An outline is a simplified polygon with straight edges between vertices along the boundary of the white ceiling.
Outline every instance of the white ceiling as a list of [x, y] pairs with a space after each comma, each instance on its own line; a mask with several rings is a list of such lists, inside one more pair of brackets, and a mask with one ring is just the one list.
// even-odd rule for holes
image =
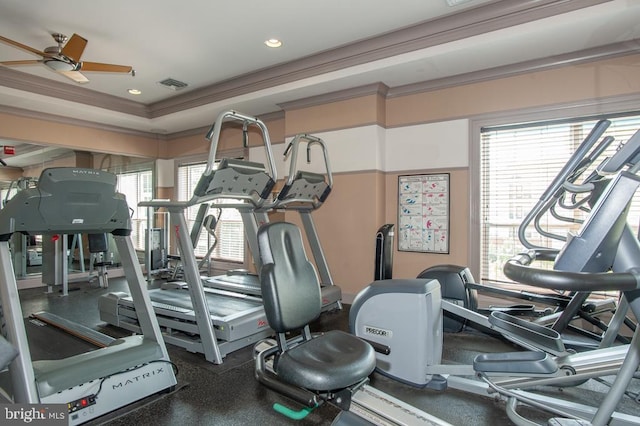
[[[15, 108], [151, 133], [168, 134], [209, 126], [221, 110], [234, 109], [254, 116], [281, 110], [282, 103], [380, 82], [392, 89], [545, 58], [546, 64], [571, 53], [621, 43], [626, 50], [640, 50], [640, 0], [472, 0], [450, 7], [445, 0], [278, 0], [269, 2], [257, 0], [214, 1], [130, 0], [92, 1], [82, 0], [0, 0], [0, 35], [40, 50], [55, 44], [50, 33], [78, 34], [89, 40], [82, 60], [134, 66], [136, 76], [86, 72], [90, 82], [81, 86], [41, 65], [16, 67], [0, 68], [0, 108], [6, 111]], [[36, 59], [33, 55], [0, 42], [0, 61]], [[156, 83], [168, 77], [189, 83], [189, 88], [175, 92]], [[262, 41], [275, 37], [284, 41], [281, 49], [267, 49]], [[558, 15], [537, 19], [545, 13], [543, 6], [557, 7]], [[506, 13], [526, 6], [538, 10], [534, 13]], [[141, 89], [144, 94], [135, 97], [126, 93], [129, 88]], [[463, 28], [446, 27], [452, 23], [465, 23]], [[16, 75], [28, 83], [15, 85]], [[474, 33], [476, 27], [496, 29]], [[530, 22], [520, 22], [525, 15]], [[330, 56], [337, 51], [343, 56]]]

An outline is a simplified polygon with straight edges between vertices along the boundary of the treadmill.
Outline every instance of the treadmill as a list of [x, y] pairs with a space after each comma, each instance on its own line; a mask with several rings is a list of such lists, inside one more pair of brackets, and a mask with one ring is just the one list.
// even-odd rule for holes
[[[321, 207], [331, 192], [333, 184], [332, 175], [326, 145], [322, 139], [308, 134], [297, 134], [287, 147], [284, 153], [285, 160], [290, 153], [288, 178], [283, 187], [272, 202], [263, 204], [260, 208], [251, 211], [245, 207], [241, 212], [245, 226], [248, 232], [247, 236], [257, 246], [257, 232], [258, 224], [269, 223], [268, 212], [274, 210], [297, 211], [300, 215], [305, 233], [313, 255], [320, 280], [322, 296], [322, 311], [341, 309], [341, 303], [342, 295], [340, 287], [334, 284], [315, 226], [311, 213]], [[260, 296], [260, 284], [258, 276], [244, 271], [229, 271], [226, 275], [204, 278], [204, 285], [208, 287], [240, 292]], [[299, 146], [306, 143], [307, 154], [306, 163], [311, 164], [311, 148], [315, 145], [320, 147], [323, 157], [321, 172], [301, 170], [298, 164]], [[254, 256], [256, 262], [260, 261], [258, 256]], [[229, 205], [214, 205], [223, 208]], [[252, 252], [257, 254], [257, 247], [254, 251], [252, 246]], [[248, 227], [254, 227], [250, 232]]]
[[[3, 334], [18, 351], [8, 368], [12, 384], [2, 391], [16, 404], [60, 404], [70, 425], [84, 423], [151, 395], [172, 390], [177, 383], [170, 359], [148, 297], [141, 269], [131, 239], [131, 221], [125, 197], [116, 192], [116, 175], [104, 171], [75, 167], [58, 167], [43, 170], [36, 187], [23, 190], [10, 200], [0, 212], [0, 312]], [[136, 335], [108, 341], [102, 348], [61, 359], [33, 360], [9, 249], [9, 241], [13, 235], [20, 233], [26, 235], [43, 235], [49, 238], [55, 234], [98, 233], [111, 233], [121, 256], [126, 278], [132, 294], [132, 304], [139, 313], [140, 332]]]
[[[165, 341], [193, 352], [203, 353], [208, 361], [219, 365], [227, 354], [256, 342], [273, 334], [268, 325], [260, 297], [243, 292], [205, 287], [199, 273], [198, 265], [184, 214], [186, 207], [215, 201], [221, 199], [238, 199], [240, 204], [223, 206], [238, 208], [243, 216], [251, 253], [258, 253], [251, 227], [257, 228], [257, 223], [251, 212], [259, 209], [270, 195], [277, 178], [268, 131], [265, 124], [261, 120], [232, 111], [220, 113], [207, 135], [207, 139], [211, 142], [207, 165], [191, 199], [185, 202], [156, 200], [140, 203], [140, 206], [164, 208], [170, 213], [171, 227], [175, 230], [184, 273], [185, 282], [165, 283], [160, 288], [149, 290], [149, 295]], [[229, 121], [241, 123], [245, 136], [249, 126], [256, 126], [262, 133], [267, 165], [249, 161], [225, 158], [215, 168], [216, 152], [222, 125]], [[137, 333], [139, 329], [138, 317], [129, 295], [122, 292], [113, 292], [100, 298], [100, 316], [103, 321]]]

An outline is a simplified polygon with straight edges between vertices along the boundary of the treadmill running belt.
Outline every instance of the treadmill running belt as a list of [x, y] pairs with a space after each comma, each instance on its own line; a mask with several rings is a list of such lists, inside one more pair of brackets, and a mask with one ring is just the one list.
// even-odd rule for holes
[[253, 274], [247, 274], [245, 275], [222, 275], [213, 277], [212, 276], [213, 280], [218, 280], [224, 282], [231, 283], [239, 285], [255, 287], [260, 288], [260, 282], [258, 276]]
[[237, 275], [233, 274], [231, 275], [223, 275], [205, 278], [204, 281], [207, 287], [238, 292], [257, 296], [261, 296], [261, 288], [258, 276], [253, 274], [241, 274]]
[[[206, 299], [210, 314], [219, 317], [224, 317], [255, 309], [257, 307], [261, 307], [262, 303], [258, 301], [205, 292]], [[152, 301], [187, 309], [192, 309], [192, 302], [188, 290], [172, 289], [156, 289], [148, 292]]]

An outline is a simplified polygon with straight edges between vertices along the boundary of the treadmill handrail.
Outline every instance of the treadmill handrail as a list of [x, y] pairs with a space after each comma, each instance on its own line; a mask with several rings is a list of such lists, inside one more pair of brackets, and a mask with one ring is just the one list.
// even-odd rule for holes
[[529, 266], [534, 260], [549, 260], [547, 251], [539, 250], [529, 250], [529, 251], [517, 254], [506, 262], [503, 269], [506, 276], [514, 281], [535, 286], [557, 290], [568, 291], [598, 291], [611, 290], [628, 291], [640, 289], [640, 268], [634, 268], [626, 272], [603, 272], [599, 273], [581, 272], [574, 272], [542, 269]]

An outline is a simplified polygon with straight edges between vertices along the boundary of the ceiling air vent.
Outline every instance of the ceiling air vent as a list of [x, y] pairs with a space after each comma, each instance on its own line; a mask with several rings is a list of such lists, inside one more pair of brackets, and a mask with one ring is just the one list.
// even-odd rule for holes
[[163, 80], [157, 83], [168, 88], [175, 91], [181, 90], [188, 86], [188, 84], [184, 82], [172, 78], [168, 78]]

